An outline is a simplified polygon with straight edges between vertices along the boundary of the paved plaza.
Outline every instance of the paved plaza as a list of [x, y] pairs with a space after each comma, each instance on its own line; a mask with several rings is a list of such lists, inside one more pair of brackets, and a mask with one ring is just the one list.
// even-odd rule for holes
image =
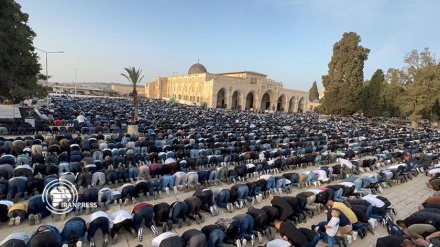
[[[430, 196], [433, 192], [428, 189], [425, 184], [428, 179], [422, 174], [408, 181], [409, 182], [384, 189], [383, 196], [387, 197], [392, 202], [392, 206], [396, 209], [397, 213], [394, 219], [400, 219], [406, 217], [417, 210], [417, 208], [426, 198]], [[232, 213], [227, 213], [225, 209], [220, 209], [220, 216], [213, 217], [209, 214], [205, 213], [205, 222], [199, 225], [192, 221], [192, 226], [184, 226], [178, 230], [177, 226], [172, 230], [180, 235], [187, 230], [192, 228], [201, 229], [203, 225], [212, 224], [220, 217], [232, 217], [237, 214], [246, 213], [247, 207], [245, 206], [241, 209], [237, 209]], [[365, 239], [358, 238], [351, 246], [367, 247], [374, 246], [378, 237], [387, 236], [386, 228], [380, 225], [375, 230], [375, 235], [369, 233]], [[8, 227], [7, 223], [0, 226], [0, 238], [3, 238], [12, 233], [22, 231], [32, 233], [38, 226], [30, 226], [26, 220], [19, 226]], [[151, 200], [148, 202], [154, 204], [162, 202], [166, 202], [170, 204], [178, 199], [182, 201], [187, 197], [191, 196], [193, 192], [180, 192], [176, 195], [171, 192], [168, 196], [164, 194], [156, 200]], [[133, 238], [128, 232], [121, 230], [117, 244], [110, 245], [117, 247], [133, 247], [139, 244], [138, 240]], [[62, 230], [65, 221], [72, 217], [74, 213], [70, 213], [63, 222], [57, 222], [50, 217], [43, 219], [42, 223], [53, 225]], [[324, 220], [325, 216], [321, 213], [308, 220], [307, 223], [301, 223], [298, 227], [309, 227], [314, 224]], [[145, 247], [150, 247], [152, 238], [154, 237], [151, 231], [148, 228], [144, 233], [144, 240], [140, 243]], [[133, 205], [130, 204], [126, 206], [112, 205], [107, 212], [109, 214], [121, 209], [131, 212]], [[99, 231], [96, 235], [96, 245], [101, 247], [102, 239], [102, 235]], [[259, 208], [270, 204], [267, 198], [261, 203], [254, 206]], [[292, 195], [302, 191], [307, 190], [307, 188], [297, 189], [292, 190]], [[231, 185], [226, 184], [222, 184], [221, 187], [229, 189]], [[327, 246], [322, 241], [317, 246]], [[83, 219], [87, 219], [88, 215], [82, 215]], [[265, 238], [262, 245], [269, 241]], [[299, 169], [296, 172], [302, 171], [306, 169]], [[88, 246], [87, 240], [84, 246]], [[277, 235], [278, 239], [281, 236]]]

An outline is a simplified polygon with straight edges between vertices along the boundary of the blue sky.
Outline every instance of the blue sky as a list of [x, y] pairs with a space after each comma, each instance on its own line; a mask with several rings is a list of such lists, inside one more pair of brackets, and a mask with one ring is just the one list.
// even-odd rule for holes
[[[286, 88], [308, 90], [315, 79], [321, 89], [321, 76], [327, 72], [333, 46], [342, 36], [344, 32], [354, 31], [362, 37], [361, 45], [371, 50], [364, 69], [365, 79], [369, 79], [376, 69], [402, 68], [404, 55], [414, 49], [429, 47], [433, 53], [440, 53], [439, 0], [291, 0], [159, 0], [155, 1], [133, 0], [17, 0], [22, 6], [22, 11], [30, 15], [29, 24], [37, 34], [33, 45], [47, 51], [64, 51], [64, 54], [49, 54], [49, 74], [53, 76], [52, 81], [74, 82], [74, 68], [78, 68], [76, 81], [97, 82], [114, 82], [127, 83], [121, 75], [124, 67], [133, 66], [142, 68], [145, 81], [152, 81], [154, 77], [171, 75], [175, 72], [186, 75], [189, 67], [200, 59], [210, 73], [220, 73], [247, 70], [267, 74], [270, 79], [283, 82]], [[44, 53], [39, 53], [44, 72]]]

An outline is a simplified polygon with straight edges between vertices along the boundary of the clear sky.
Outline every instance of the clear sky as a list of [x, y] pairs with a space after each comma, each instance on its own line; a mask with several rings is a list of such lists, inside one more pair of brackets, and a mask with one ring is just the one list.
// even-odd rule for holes
[[[247, 70], [267, 74], [270, 79], [283, 82], [286, 88], [308, 90], [315, 79], [321, 89], [321, 76], [327, 73], [334, 43], [341, 39], [343, 32], [355, 31], [363, 38], [361, 44], [371, 50], [364, 69], [366, 79], [370, 78], [376, 69], [401, 68], [403, 64], [403, 57], [412, 50], [430, 47], [432, 52], [440, 54], [440, 0], [236, 0], [40, 0], [17, 0], [22, 6], [22, 11], [30, 15], [29, 24], [37, 34], [33, 45], [47, 51], [64, 51], [64, 54], [49, 54], [49, 74], [53, 76], [52, 81], [74, 82], [74, 68], [77, 68], [77, 82], [114, 82], [127, 83], [121, 75], [124, 67], [133, 66], [142, 68], [145, 81], [152, 81], [153, 77], [187, 73], [189, 67], [199, 59], [211, 74]], [[44, 53], [39, 53], [44, 72]]]

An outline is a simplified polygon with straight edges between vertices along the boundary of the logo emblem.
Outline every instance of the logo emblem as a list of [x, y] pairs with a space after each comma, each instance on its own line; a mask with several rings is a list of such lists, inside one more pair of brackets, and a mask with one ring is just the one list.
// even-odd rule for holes
[[78, 192], [75, 186], [71, 182], [67, 181], [63, 181], [53, 180], [46, 185], [43, 191], [42, 196], [43, 201], [46, 205], [46, 207], [51, 213], [56, 214], [65, 214], [71, 212], [76, 205], [78, 205]]

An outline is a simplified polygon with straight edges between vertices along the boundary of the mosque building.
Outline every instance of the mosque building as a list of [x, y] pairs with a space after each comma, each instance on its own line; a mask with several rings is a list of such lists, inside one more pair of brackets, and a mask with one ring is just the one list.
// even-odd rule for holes
[[156, 77], [154, 81], [145, 84], [145, 97], [151, 98], [168, 100], [186, 104], [205, 106], [209, 108], [219, 108], [249, 110], [262, 110], [292, 112], [303, 112], [308, 110], [308, 92], [284, 88], [282, 83], [271, 80], [265, 74], [249, 71], [232, 72], [219, 74], [209, 73], [205, 67], [199, 63], [195, 63], [189, 69], [187, 75], [178, 75], [167, 77]]

